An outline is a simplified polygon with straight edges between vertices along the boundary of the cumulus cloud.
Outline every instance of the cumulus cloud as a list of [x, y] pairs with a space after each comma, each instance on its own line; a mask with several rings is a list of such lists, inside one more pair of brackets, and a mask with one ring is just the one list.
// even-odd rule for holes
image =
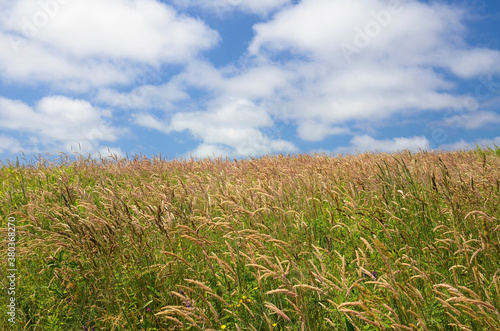
[[153, 108], [165, 110], [174, 110], [176, 102], [189, 99], [189, 95], [181, 86], [169, 83], [158, 86], [150, 85], [143, 85], [135, 88], [128, 92], [119, 92], [113, 89], [107, 88], [100, 89], [94, 100], [115, 107], [127, 109], [146, 109]]
[[479, 49], [465, 50], [458, 52], [458, 54], [450, 54], [448, 63], [451, 70], [458, 76], [464, 78], [471, 78], [476, 77], [479, 75], [489, 75], [500, 72], [500, 52], [496, 50], [480, 48]]
[[420, 136], [409, 138], [402, 137], [391, 139], [378, 140], [368, 135], [363, 135], [361, 136], [355, 136], [350, 142], [350, 146], [344, 147], [340, 147], [335, 150], [336, 153], [349, 153], [373, 151], [389, 153], [404, 150], [408, 150], [416, 152], [422, 150], [430, 150], [431, 148], [430, 143], [427, 138]]
[[157, 86], [149, 85], [142, 85], [129, 92], [118, 92], [112, 89], [101, 89], [95, 100], [113, 106], [134, 109], [142, 109], [153, 108], [168, 111], [175, 111], [179, 109], [178, 103], [190, 100], [189, 90], [195, 88], [206, 92], [215, 99], [221, 99], [227, 97], [239, 99], [259, 100], [271, 103], [276, 96], [283, 94], [282, 90], [289, 88], [289, 81], [293, 78], [293, 74], [287, 70], [275, 66], [265, 65], [243, 69], [229, 67], [220, 69], [216, 68], [209, 62], [199, 60], [195, 60], [186, 65], [185, 70], [165, 83]]
[[300, 138], [306, 141], [315, 141], [313, 142], [321, 141], [328, 136], [333, 135], [338, 135], [349, 134], [350, 132], [349, 128], [345, 127], [332, 127], [325, 123], [316, 121], [308, 121], [301, 123], [298, 129], [298, 134]]
[[20, 101], [0, 97], [0, 129], [26, 134], [29, 138], [30, 143], [42, 148], [57, 149], [68, 152], [72, 150], [79, 150], [90, 153], [99, 150], [104, 142], [113, 142], [125, 134], [127, 130], [112, 126], [109, 121], [112, 116], [111, 111], [95, 107], [86, 101], [73, 99], [61, 96], [50, 96], [42, 99], [32, 107]]
[[176, 131], [181, 132], [187, 130], [197, 139], [203, 141], [200, 145], [188, 154], [199, 157], [211, 156], [213, 151], [216, 155], [225, 155], [239, 157], [256, 156], [274, 153], [290, 153], [297, 152], [296, 146], [292, 143], [278, 139], [272, 139], [263, 133], [260, 129], [273, 126], [272, 119], [265, 110], [247, 100], [241, 99], [224, 99], [210, 104], [207, 110], [174, 114], [168, 125], [162, 123], [152, 116], [147, 114], [136, 117], [136, 124], [168, 133]]
[[163, 122], [163, 121], [152, 115], [147, 113], [137, 113], [139, 114], [134, 114], [133, 117], [134, 123], [140, 126], [151, 129], [155, 130], [168, 134], [171, 132], [168, 128], [168, 124]]
[[[465, 13], [462, 9], [444, 4], [419, 2], [411, 0], [398, 2], [381, 0], [334, 1], [324, 0], [304, 0], [295, 6], [286, 8], [274, 16], [272, 20], [254, 25], [255, 36], [249, 47], [249, 52], [262, 63], [270, 63], [293, 72], [289, 108], [297, 122], [300, 137], [307, 140], [316, 141], [326, 137], [325, 128], [338, 126], [348, 121], [370, 121], [387, 119], [394, 115], [412, 116], [421, 111], [442, 111], [466, 103], [466, 98], [454, 92], [455, 84], [446, 76], [442, 74], [443, 70], [459, 78], [471, 78], [488, 73], [500, 71], [500, 51], [474, 48], [467, 45], [462, 36], [466, 28], [462, 23]], [[317, 132], [311, 129], [311, 122], [321, 123]], [[287, 55], [288, 61], [279, 60], [282, 54]]]
[[441, 123], [443, 126], [457, 128], [461, 128], [469, 130], [477, 129], [482, 128], [488, 126], [495, 125], [500, 123], [500, 115], [497, 113], [489, 111], [477, 111], [451, 116], [444, 119]]
[[5, 80], [18, 81], [46, 82], [73, 89], [103, 86], [115, 83], [127, 83], [146, 67], [155, 67], [167, 63], [185, 63], [202, 51], [212, 47], [219, 41], [219, 35], [200, 20], [178, 14], [172, 7], [155, 0], [80, 0], [64, 1], [56, 0], [41, 2], [26, 0], [20, 0], [0, 8], [3, 19], [0, 25], [0, 77]]
[[223, 75], [223, 73], [208, 62], [199, 60], [193, 60], [187, 64], [182, 72], [174, 76], [167, 82], [159, 84], [162, 81], [154, 77], [154, 75], [146, 75], [146, 84], [140, 85], [127, 92], [119, 92], [115, 89], [109, 88], [100, 89], [95, 100], [114, 107], [118, 107], [130, 109], [143, 109], [154, 108], [169, 111], [175, 111], [177, 102], [191, 99], [188, 90], [193, 88], [202, 89], [212, 92], [222, 93], [224, 86], [229, 86]]

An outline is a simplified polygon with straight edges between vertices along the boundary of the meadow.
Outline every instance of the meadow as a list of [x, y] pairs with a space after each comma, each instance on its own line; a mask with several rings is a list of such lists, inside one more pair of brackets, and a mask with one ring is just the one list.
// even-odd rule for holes
[[7, 295], [0, 296], [0, 329], [31, 330], [420, 330], [500, 330], [500, 148], [479, 148], [473, 151], [376, 153], [330, 157], [323, 155], [272, 156], [239, 160], [208, 159], [200, 160], [166, 160], [137, 156], [125, 159], [76, 156], [77, 161], [62, 153], [56, 162], [40, 156], [35, 164], [6, 163], [0, 169], [0, 215], [3, 246], [0, 253], [3, 294], [7, 292], [7, 219], [16, 218], [16, 319], [14, 327], [7, 319]]

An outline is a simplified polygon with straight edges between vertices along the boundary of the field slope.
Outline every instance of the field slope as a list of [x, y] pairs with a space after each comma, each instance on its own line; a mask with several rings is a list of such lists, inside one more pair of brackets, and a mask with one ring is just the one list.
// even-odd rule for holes
[[[331, 157], [320, 155], [277, 156], [234, 161], [220, 160], [165, 161], [160, 159], [94, 159], [79, 157], [76, 162], [62, 156], [59, 164], [41, 160], [35, 165], [24, 166], [8, 164], [0, 168], [0, 214], [3, 246], [1, 250], [3, 294], [7, 293], [7, 219], [16, 218], [16, 330], [398, 330], [500, 330], [500, 152], [498, 148], [461, 152], [437, 153], [362, 154], [355, 156]], [[2, 294], [0, 329], [5, 330], [12, 326], [8, 319], [6, 307], [9, 297]]]

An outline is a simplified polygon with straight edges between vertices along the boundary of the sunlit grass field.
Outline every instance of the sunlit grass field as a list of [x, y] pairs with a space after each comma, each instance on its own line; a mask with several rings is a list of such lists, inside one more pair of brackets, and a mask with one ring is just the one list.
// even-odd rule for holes
[[[277, 156], [242, 160], [166, 160], [137, 157], [128, 159], [110, 158], [95, 159], [78, 156], [76, 162], [63, 154], [56, 163], [41, 158], [34, 165], [4, 164], [0, 171], [0, 213], [3, 245], [1, 250], [3, 294], [7, 293], [7, 218], [16, 218], [17, 289], [15, 330], [392, 330], [500, 330], [500, 149], [479, 148], [473, 151], [379, 154], [333, 157], [322, 155]], [[7, 295], [2, 295], [0, 330], [7, 330], [12, 326], [6, 313]]]

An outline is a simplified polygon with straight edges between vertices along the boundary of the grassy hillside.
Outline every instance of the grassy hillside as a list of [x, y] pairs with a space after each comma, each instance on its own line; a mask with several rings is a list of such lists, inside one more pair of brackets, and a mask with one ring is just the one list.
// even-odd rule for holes
[[[500, 330], [500, 150], [487, 149], [467, 152], [431, 153], [367, 154], [334, 158], [323, 156], [270, 157], [237, 161], [209, 160], [196, 161], [126, 160], [96, 160], [81, 158], [77, 161], [54, 164], [42, 160], [35, 166], [4, 165], [0, 170], [0, 214], [3, 244], [1, 251], [3, 293], [7, 293], [8, 218], [16, 219], [16, 330], [461, 330]], [[5, 308], [10, 296], [2, 295], [0, 329], [7, 330], [11, 325]]]

